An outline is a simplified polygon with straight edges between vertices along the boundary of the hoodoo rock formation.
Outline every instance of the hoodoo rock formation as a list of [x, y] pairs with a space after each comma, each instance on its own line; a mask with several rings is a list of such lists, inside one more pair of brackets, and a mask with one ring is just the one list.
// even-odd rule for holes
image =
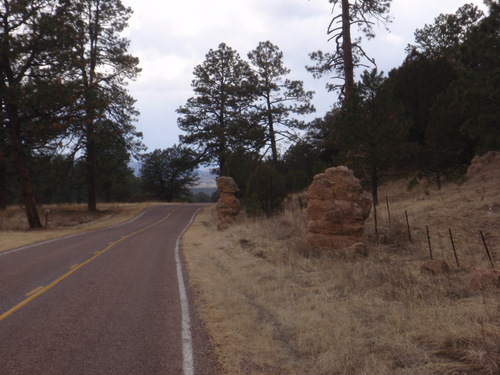
[[237, 185], [231, 177], [222, 176], [217, 179], [217, 187], [219, 195], [219, 200], [216, 206], [217, 216], [218, 221], [217, 226], [219, 230], [224, 228], [233, 223], [234, 223], [236, 217], [240, 211], [240, 202], [235, 195], [239, 190]]
[[364, 222], [368, 218], [371, 207], [371, 200], [367, 193], [363, 191], [360, 181], [356, 178], [351, 170], [344, 166], [329, 168], [323, 173], [316, 175], [308, 191], [307, 220], [307, 239], [319, 247], [346, 248], [359, 242], [364, 229]]

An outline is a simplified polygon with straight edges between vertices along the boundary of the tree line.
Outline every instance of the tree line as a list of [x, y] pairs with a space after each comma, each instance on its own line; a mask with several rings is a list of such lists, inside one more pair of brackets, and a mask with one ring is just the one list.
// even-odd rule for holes
[[[313, 176], [331, 165], [346, 164], [353, 168], [372, 194], [374, 205], [378, 205], [378, 187], [386, 177], [414, 175], [413, 184], [424, 178], [433, 180], [439, 189], [445, 178], [460, 178], [474, 155], [500, 148], [500, 49], [500, 33], [499, 5], [497, 1], [487, 0], [488, 16], [473, 4], [465, 4], [453, 14], [441, 14], [433, 23], [415, 31], [415, 44], [407, 47], [405, 61], [386, 75], [378, 70], [373, 60], [363, 51], [361, 38], [352, 39], [350, 29], [357, 26], [367, 38], [374, 38], [373, 28], [377, 21], [388, 24], [389, 0], [371, 2], [330, 0], [336, 10], [328, 27], [328, 34], [335, 44], [335, 53], [312, 52], [310, 56], [315, 65], [306, 68], [317, 78], [333, 73], [337, 79], [327, 83], [328, 90], [339, 92], [339, 100], [325, 116], [308, 123], [299, 122], [294, 117], [314, 111], [310, 103], [313, 93], [304, 91], [302, 82], [283, 80], [289, 71], [282, 65], [282, 53], [271, 42], [264, 42], [248, 55], [249, 63], [241, 60], [238, 54], [224, 43], [207, 54], [205, 62], [194, 69], [193, 95], [179, 110], [178, 126], [186, 133], [180, 137], [180, 143], [189, 149], [198, 161], [214, 167], [216, 175], [230, 175], [235, 178], [252, 212], [270, 214], [276, 209], [287, 192], [303, 189], [311, 182]], [[283, 153], [278, 153], [276, 145], [283, 138], [293, 141]], [[365, 67], [358, 81], [354, 80], [354, 68]]]
[[[141, 135], [133, 124], [138, 113], [134, 106], [135, 101], [126, 90], [126, 80], [135, 79], [140, 71], [138, 59], [127, 52], [129, 41], [121, 35], [132, 12], [118, 0], [11, 0], [0, 3], [0, 94], [1, 105], [0, 152], [0, 207], [4, 208], [9, 201], [9, 188], [13, 183], [9, 178], [14, 171], [18, 179], [17, 187], [25, 207], [29, 226], [33, 228], [41, 227], [34, 190], [50, 183], [49, 191], [65, 188], [50, 178], [66, 170], [65, 181], [68, 199], [84, 186], [89, 211], [95, 211], [97, 199], [97, 180], [99, 176], [111, 177], [106, 171], [123, 169], [129, 156], [142, 150]], [[111, 184], [119, 184], [116, 178]]]
[[[147, 153], [134, 124], [138, 115], [126, 86], [126, 81], [135, 79], [140, 71], [138, 59], [127, 53], [129, 41], [121, 36], [132, 11], [117, 0], [14, 0], [0, 4], [0, 81], [1, 99], [0, 158], [0, 208], [20, 200], [24, 203], [30, 227], [40, 226], [36, 203], [87, 201], [89, 210], [95, 210], [97, 201], [126, 201], [147, 199], [172, 200], [189, 198], [189, 188], [196, 183], [196, 168], [201, 165], [211, 167], [215, 175], [228, 175], [235, 178], [250, 215], [270, 215], [279, 210], [285, 194], [305, 188], [316, 174], [333, 165], [348, 164], [372, 193], [374, 204], [378, 202], [377, 188], [386, 177], [413, 174], [417, 180], [430, 177], [439, 188], [444, 179], [460, 176], [474, 155], [500, 148], [499, 104], [500, 100], [499, 1], [487, 0], [488, 14], [484, 14], [473, 4], [465, 4], [453, 14], [441, 14], [433, 23], [415, 31], [415, 44], [407, 47], [405, 60], [387, 75], [377, 70], [374, 60], [364, 52], [362, 38], [352, 38], [351, 29], [357, 28], [364, 38], [374, 38], [374, 25], [390, 23], [390, 1], [330, 0], [334, 11], [326, 32], [334, 45], [333, 52], [310, 52], [312, 66], [306, 67], [315, 78], [335, 77], [327, 83], [328, 89], [339, 94], [330, 112], [309, 122], [302, 119], [314, 112], [312, 101], [314, 93], [305, 89], [302, 81], [289, 79], [290, 70], [284, 65], [282, 51], [270, 41], [262, 42], [244, 58], [224, 42], [209, 51], [203, 62], [194, 68], [193, 95], [178, 110], [178, 126], [183, 132], [177, 145]], [[140, 158], [142, 165], [138, 178], [128, 166], [131, 157]], [[355, 71], [365, 69], [356, 79]]]

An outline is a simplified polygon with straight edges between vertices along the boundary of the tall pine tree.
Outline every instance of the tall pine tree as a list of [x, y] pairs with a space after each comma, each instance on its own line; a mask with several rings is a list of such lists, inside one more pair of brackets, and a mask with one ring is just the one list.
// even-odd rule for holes
[[71, 133], [78, 139], [73, 153], [84, 152], [87, 171], [87, 188], [88, 210], [93, 211], [97, 210], [96, 201], [98, 159], [103, 156], [99, 154], [99, 143], [103, 143], [102, 136], [112, 137], [126, 149], [135, 154], [143, 149], [141, 141], [142, 134], [138, 132], [133, 124], [138, 113], [134, 106], [135, 100], [126, 89], [127, 81], [135, 79], [140, 71], [138, 58], [128, 54], [129, 40], [120, 35], [128, 25], [132, 10], [124, 6], [120, 0], [79, 0], [77, 9], [78, 15], [75, 25], [78, 35], [73, 57], [73, 76], [79, 87], [79, 105]]
[[284, 78], [291, 72], [283, 65], [283, 53], [269, 41], [259, 43], [256, 49], [250, 52], [248, 56], [255, 70], [257, 81], [256, 101], [254, 104], [257, 116], [267, 131], [266, 138], [271, 150], [273, 163], [277, 163], [278, 159], [277, 140], [284, 139], [292, 140], [296, 138], [296, 129], [305, 129], [305, 124], [290, 115], [302, 115], [311, 113], [315, 111], [314, 107], [311, 102], [314, 92], [304, 90], [302, 81], [292, 80]]
[[179, 128], [185, 132], [180, 138], [181, 143], [190, 146], [196, 151], [199, 161], [209, 165], [216, 165], [218, 175], [229, 175], [228, 158], [231, 152], [240, 148], [260, 149], [264, 142], [264, 133], [263, 129], [251, 121], [250, 106], [253, 102], [256, 79], [248, 63], [241, 59], [239, 54], [225, 43], [221, 43], [217, 50], [210, 50], [202, 64], [195, 67], [194, 72], [195, 78], [192, 83], [195, 96], [189, 98], [186, 104], [177, 110]]
[[8, 153], [13, 155], [18, 174], [29, 227], [34, 228], [41, 226], [33, 184], [27, 162], [33, 143], [44, 144], [64, 130], [62, 124], [56, 117], [62, 108], [72, 101], [66, 86], [68, 65], [71, 60], [70, 50], [75, 37], [71, 23], [74, 12], [74, 3], [66, 0], [43, 0], [29, 1], [14, 0], [0, 2], [0, 91], [2, 128], [0, 145], [3, 149], [0, 153]]
[[361, 45], [362, 37], [352, 38], [352, 28], [356, 26], [358, 30], [368, 39], [374, 38], [374, 27], [376, 23], [387, 24], [390, 20], [389, 14], [391, 0], [328, 0], [333, 6], [334, 15], [327, 29], [329, 40], [335, 41], [335, 53], [325, 53], [317, 51], [310, 54], [311, 59], [316, 62], [316, 65], [308, 68], [315, 78], [321, 77], [325, 74], [334, 73], [336, 79], [342, 79], [344, 83], [340, 85], [336, 84], [327, 84], [329, 90], [340, 89], [342, 99], [348, 100], [354, 86], [354, 68], [361, 66], [366, 66], [365, 60], [374, 65], [374, 60], [368, 56]]

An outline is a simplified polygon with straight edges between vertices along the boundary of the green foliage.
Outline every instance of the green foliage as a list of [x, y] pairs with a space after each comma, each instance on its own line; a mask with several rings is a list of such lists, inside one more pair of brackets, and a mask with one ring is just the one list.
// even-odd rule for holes
[[390, 93], [392, 88], [390, 84], [376, 69], [362, 73], [362, 81], [356, 85], [350, 101], [344, 105], [340, 114], [334, 123], [334, 128], [337, 141], [341, 150], [340, 157], [344, 160], [356, 171], [358, 176], [365, 176], [371, 189], [373, 202], [378, 203], [377, 189], [384, 177], [391, 168], [397, 168], [398, 161], [402, 160], [406, 148], [407, 126], [402, 115], [392, 101]]
[[[120, 168], [114, 163], [108, 171], [96, 170], [98, 165], [105, 166], [99, 143], [109, 144], [108, 140], [100, 140], [103, 134], [111, 136], [129, 152], [137, 152], [141, 149], [140, 136], [132, 124], [137, 113], [133, 106], [135, 100], [130, 97], [124, 87], [127, 79], [134, 79], [138, 72], [138, 59], [127, 54], [129, 42], [120, 35], [126, 26], [131, 10], [124, 7], [120, 0], [86, 0], [66, 1], [50, 0], [28, 1], [13, 0], [3, 2], [0, 6], [0, 30], [2, 42], [0, 48], [2, 59], [0, 79], [1, 122], [5, 127], [0, 134], [0, 154], [7, 152], [17, 157], [15, 161], [30, 227], [40, 226], [34, 195], [34, 187], [39, 190], [40, 201], [51, 200], [72, 199], [75, 194], [63, 194], [59, 192], [65, 185], [56, 185], [56, 181], [64, 178], [57, 155], [62, 154], [62, 158], [85, 155], [87, 171], [87, 181], [78, 181], [88, 186], [89, 208], [95, 208], [96, 195], [103, 195], [104, 199], [121, 200], [128, 194], [124, 179], [118, 179], [119, 171], [131, 176], [125, 165], [130, 156], [119, 153], [122, 158]], [[37, 168], [38, 164], [54, 168], [39, 174]], [[69, 164], [80, 170], [81, 164], [77, 161]], [[105, 182], [114, 175], [116, 180], [112, 182]], [[53, 186], [53, 193], [45, 186]], [[47, 179], [53, 173], [54, 181]]]
[[[308, 130], [305, 136], [296, 143], [290, 146], [286, 152], [280, 167], [282, 171], [299, 173], [301, 170], [307, 177], [307, 185], [311, 182], [314, 175], [322, 172], [333, 164], [339, 153], [339, 148], [334, 124], [336, 118], [340, 112], [337, 109], [327, 113], [324, 117], [313, 120], [308, 126]], [[295, 184], [298, 190], [301, 184]], [[299, 181], [303, 180], [300, 177]]]
[[192, 202], [195, 203], [209, 203], [210, 201], [210, 196], [204, 192], [198, 192], [192, 196]]
[[391, 79], [394, 83], [394, 97], [399, 100], [412, 123], [409, 136], [415, 150], [413, 166], [419, 168], [424, 176], [432, 178], [440, 188], [442, 176], [452, 175], [463, 170], [475, 154], [500, 149], [500, 42], [499, 35], [500, 27], [498, 2], [492, 1], [490, 5], [490, 13], [487, 17], [475, 6], [467, 3], [454, 14], [443, 14], [436, 18], [435, 22], [415, 32], [417, 45], [408, 49], [409, 54], [403, 65], [398, 69], [391, 72]]
[[258, 166], [252, 174], [249, 179], [246, 193], [247, 199], [250, 199], [250, 208], [255, 215], [258, 211], [258, 202], [262, 210], [267, 217], [270, 217], [282, 210], [283, 201], [286, 196], [285, 184], [283, 176], [272, 166], [267, 163]]
[[[374, 38], [374, 24], [381, 24], [385, 25], [392, 21], [388, 14], [392, 0], [329, 0], [333, 5], [333, 11], [334, 15], [327, 29], [329, 40], [335, 40], [335, 53], [324, 53], [320, 51], [313, 52], [309, 56], [317, 65], [305, 67], [317, 78], [333, 73], [335, 78], [344, 80], [344, 84], [328, 83], [327, 87], [329, 91], [340, 90], [340, 101], [349, 97], [354, 85], [354, 72], [355, 68], [366, 65], [366, 61], [374, 65], [374, 60], [368, 56], [361, 45], [362, 36], [352, 40], [351, 29], [356, 26], [358, 31], [368, 39]], [[337, 7], [339, 11], [335, 12]]]
[[418, 29], [414, 32], [416, 44], [408, 46], [408, 51], [417, 50], [421, 53], [430, 58], [434, 58], [442, 56], [458, 57], [460, 45], [468, 39], [471, 31], [479, 22], [483, 18], [484, 14], [478, 7], [472, 4], [465, 4], [457, 10], [456, 14], [441, 14], [435, 19], [433, 24], [425, 25], [423, 29]]
[[198, 154], [199, 160], [207, 164], [216, 164], [220, 175], [228, 175], [227, 161], [230, 153], [241, 147], [256, 150], [260, 149], [264, 135], [263, 129], [251, 121], [251, 117], [249, 113], [255, 89], [255, 77], [247, 62], [242, 60], [237, 52], [222, 42], [217, 50], [210, 50], [206, 56], [206, 60], [200, 65], [196, 66], [193, 73], [195, 77], [192, 84], [195, 96], [188, 99], [187, 103], [178, 109], [178, 127], [186, 133], [180, 136], [181, 143], [193, 147]]
[[408, 182], [407, 186], [407, 190], [410, 191], [412, 190], [420, 184], [418, 177], [414, 177]]
[[247, 216], [254, 219], [263, 215], [262, 205], [259, 196], [256, 192], [253, 192], [245, 201], [245, 209]]
[[190, 195], [190, 188], [197, 182], [197, 176], [195, 171], [196, 163], [190, 151], [179, 146], [175, 146], [163, 150], [157, 149], [151, 153], [143, 155], [143, 162], [140, 173], [145, 191], [150, 194], [151, 198], [170, 202], [176, 199], [184, 199]]
[[283, 54], [277, 46], [268, 41], [260, 42], [257, 48], [248, 54], [249, 59], [255, 70], [257, 80], [256, 85], [256, 96], [253, 104], [254, 108], [254, 115], [259, 123], [266, 129], [265, 141], [271, 149], [273, 163], [278, 163], [277, 141], [285, 140], [294, 140], [298, 137], [296, 131], [305, 129], [305, 123], [290, 115], [303, 115], [315, 112], [314, 108], [310, 102], [315, 92], [304, 90], [302, 81], [294, 81], [283, 78], [291, 72], [283, 64]]
[[88, 210], [96, 210], [97, 167], [103, 155], [99, 153], [99, 144], [102, 135], [115, 137], [128, 151], [137, 155], [144, 148], [140, 140], [142, 134], [137, 132], [133, 123], [138, 113], [134, 106], [136, 100], [130, 96], [126, 88], [127, 80], [134, 80], [140, 71], [138, 58], [128, 54], [129, 41], [120, 34], [127, 26], [132, 10], [124, 6], [121, 0], [91, 0], [79, 2], [74, 17], [73, 27], [78, 35], [75, 47], [74, 60], [80, 62], [73, 66], [71, 71], [77, 86], [78, 99], [74, 108], [79, 120], [72, 122], [72, 133], [79, 138], [79, 142], [75, 143], [74, 153], [83, 152], [86, 161], [87, 171]]
[[289, 170], [284, 174], [285, 182], [285, 187], [287, 192], [299, 192], [305, 189], [309, 185], [311, 180], [304, 169], [300, 169], [298, 170]]
[[430, 111], [438, 96], [446, 91], [449, 86], [457, 77], [457, 73], [453, 64], [445, 57], [428, 57], [413, 50], [400, 68], [391, 71], [390, 76], [393, 87], [393, 94], [395, 99], [403, 108], [406, 115], [411, 121], [411, 126], [409, 130], [409, 141], [421, 145], [425, 145], [425, 135], [426, 129], [430, 121]]
[[234, 180], [240, 190], [236, 195], [244, 197], [246, 191], [247, 183], [252, 173], [260, 162], [262, 156], [256, 152], [251, 152], [242, 147], [240, 147], [229, 153], [227, 159], [227, 165], [228, 173]]
[[467, 39], [460, 47], [460, 60], [465, 69], [462, 79], [456, 83], [456, 89], [460, 94], [459, 99], [464, 111], [465, 120], [462, 124], [461, 130], [475, 143], [477, 153], [483, 153], [487, 151], [500, 149], [500, 4], [496, 1], [488, 1], [490, 14], [471, 29]]

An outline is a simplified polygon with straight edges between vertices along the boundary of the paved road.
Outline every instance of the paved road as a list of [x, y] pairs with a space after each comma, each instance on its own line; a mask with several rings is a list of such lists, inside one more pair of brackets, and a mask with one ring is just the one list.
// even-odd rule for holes
[[182, 258], [178, 256], [178, 240], [200, 206], [192, 205], [164, 206], [152, 207], [133, 221], [118, 226], [48, 242], [0, 254], [0, 374], [44, 375], [71, 374], [211, 374], [215, 372], [203, 330], [184, 289]]

